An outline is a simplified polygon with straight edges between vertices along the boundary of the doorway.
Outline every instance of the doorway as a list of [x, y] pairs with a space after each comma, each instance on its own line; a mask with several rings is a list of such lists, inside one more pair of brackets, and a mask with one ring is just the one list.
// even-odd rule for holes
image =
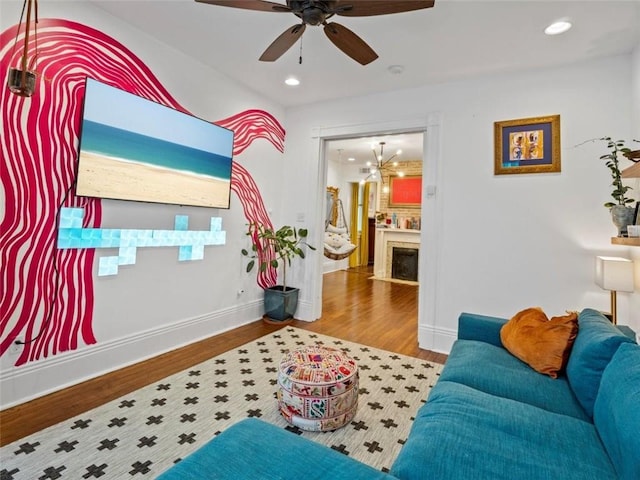
[[[438, 260], [441, 248], [438, 226], [441, 222], [441, 215], [437, 193], [440, 182], [438, 165], [441, 158], [442, 115], [438, 113], [427, 113], [424, 117], [380, 122], [313, 128], [310, 135], [315, 149], [319, 152], [318, 163], [319, 181], [316, 194], [317, 204], [316, 216], [318, 225], [323, 225], [327, 179], [326, 141], [348, 138], [356, 138], [378, 134], [389, 134], [419, 132], [423, 132], [423, 179], [421, 215], [423, 220], [421, 226], [419, 268], [418, 340], [421, 348], [433, 350], [439, 339], [440, 334], [437, 325], [438, 300], [436, 294], [438, 271]], [[312, 290], [312, 298], [308, 311], [307, 318], [319, 319], [322, 314], [322, 299], [323, 255], [319, 255], [309, 286]], [[323, 227], [316, 237], [319, 243], [324, 233]]]
[[[357, 249], [349, 258], [338, 261], [325, 257], [323, 264], [323, 273], [355, 267], [373, 266], [378, 278], [392, 278], [386, 268], [386, 237], [382, 229], [406, 234], [404, 240], [415, 243], [414, 248], [419, 249], [422, 210], [421, 203], [424, 139], [423, 131], [363, 136], [325, 140], [324, 148], [327, 171], [327, 189], [339, 198], [342, 209], [340, 221], [347, 221], [347, 228]], [[332, 211], [329, 204], [326, 211]]]

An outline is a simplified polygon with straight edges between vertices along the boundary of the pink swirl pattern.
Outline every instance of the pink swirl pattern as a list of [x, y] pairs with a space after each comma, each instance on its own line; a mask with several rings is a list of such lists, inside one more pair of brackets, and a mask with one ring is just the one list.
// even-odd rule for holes
[[267, 112], [260, 110], [247, 110], [228, 118], [214, 123], [218, 125], [234, 131], [234, 155], [240, 154], [255, 140], [259, 138], [265, 138], [275, 146], [280, 152], [284, 152], [284, 147], [285, 131], [275, 118]]
[[[16, 97], [3, 85], [0, 91], [2, 126], [2, 168], [0, 175], [5, 197], [5, 213], [0, 225], [1, 296], [0, 301], [0, 355], [4, 354], [18, 337], [26, 341], [15, 362], [16, 366], [96, 343], [92, 325], [94, 301], [93, 268], [95, 251], [91, 249], [56, 249], [58, 211], [60, 207], [83, 207], [85, 211], [85, 227], [100, 227], [103, 209], [99, 200], [76, 197], [73, 190], [84, 83], [87, 76], [187, 113], [164, 88], [146, 65], [129, 50], [108, 35], [85, 25], [61, 19], [39, 19], [38, 27], [37, 87], [31, 98]], [[264, 138], [280, 151], [284, 149], [284, 130], [273, 116], [261, 110], [248, 110], [216, 123], [235, 131], [234, 156], [242, 153], [255, 139]], [[247, 170], [234, 161], [231, 188], [238, 196], [248, 223], [257, 222], [271, 226], [258, 187]], [[9, 65], [18, 67], [21, 48], [13, 48], [17, 32], [19, 46], [24, 40], [24, 32], [15, 25], [0, 34], [0, 78], [7, 79]], [[270, 270], [258, 275], [258, 284], [264, 288], [275, 284], [277, 272]], [[261, 250], [261, 258], [270, 259], [274, 253]], [[35, 41], [31, 35], [29, 49], [35, 52]]]

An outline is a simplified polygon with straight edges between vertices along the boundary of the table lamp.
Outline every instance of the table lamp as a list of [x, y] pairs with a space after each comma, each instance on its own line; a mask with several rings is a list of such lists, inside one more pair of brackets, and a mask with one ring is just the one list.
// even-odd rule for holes
[[634, 292], [634, 280], [633, 263], [631, 260], [619, 257], [614, 257], [598, 256], [596, 259], [596, 270], [595, 274], [596, 280], [596, 284], [605, 290], [609, 290], [611, 294], [611, 320], [613, 324], [617, 324], [617, 303], [616, 295], [618, 291], [623, 292]]

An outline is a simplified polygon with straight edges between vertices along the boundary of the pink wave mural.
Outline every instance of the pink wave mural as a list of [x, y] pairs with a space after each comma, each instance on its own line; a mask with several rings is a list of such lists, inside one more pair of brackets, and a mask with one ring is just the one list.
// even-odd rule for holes
[[[2, 111], [2, 168], [0, 175], [5, 196], [5, 213], [0, 225], [1, 298], [0, 303], [0, 355], [4, 354], [17, 338], [24, 338], [25, 344], [15, 364], [19, 365], [97, 342], [92, 327], [94, 292], [92, 272], [94, 257], [93, 249], [76, 249], [58, 250], [56, 246], [57, 213], [61, 206], [85, 208], [85, 227], [100, 227], [102, 208], [99, 200], [75, 197], [73, 190], [81, 107], [86, 75], [90, 77], [187, 113], [164, 88], [146, 65], [128, 49], [104, 33], [82, 24], [60, 19], [41, 19], [38, 24], [37, 88], [32, 98], [23, 98], [11, 94], [5, 86], [0, 89], [0, 104]], [[234, 130], [234, 155], [240, 155], [255, 139], [264, 138], [282, 153], [284, 146], [285, 131], [273, 116], [261, 110], [249, 110], [215, 123]], [[258, 187], [246, 169], [234, 161], [231, 188], [238, 196], [248, 223], [257, 222], [271, 226]], [[0, 79], [6, 80], [9, 66], [19, 66], [20, 48], [12, 48], [17, 34], [19, 45], [25, 34], [15, 26], [0, 33]], [[277, 275], [273, 269], [259, 275], [257, 281], [264, 288], [275, 284]], [[261, 251], [262, 258], [272, 258], [272, 252]], [[30, 36], [30, 51], [35, 51], [35, 40]]]

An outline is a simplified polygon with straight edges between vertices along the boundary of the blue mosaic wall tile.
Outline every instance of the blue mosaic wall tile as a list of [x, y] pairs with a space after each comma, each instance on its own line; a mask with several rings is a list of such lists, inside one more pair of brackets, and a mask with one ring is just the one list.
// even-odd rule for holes
[[118, 272], [118, 257], [102, 257], [99, 259], [98, 276], [116, 275]]
[[175, 220], [175, 230], [187, 230], [188, 228], [188, 216], [182, 215], [176, 215]]
[[211, 245], [224, 245], [226, 241], [226, 232], [222, 231], [222, 219], [218, 217], [211, 217], [210, 231], [196, 231], [188, 230], [188, 215], [176, 215], [173, 230], [110, 229], [90, 228], [82, 228], [84, 213], [84, 208], [61, 208], [60, 215], [57, 244], [57, 249], [80, 248], [119, 248], [118, 255], [99, 258], [98, 276], [117, 275], [119, 265], [132, 265], [136, 263], [137, 247], [178, 247], [178, 261], [202, 260], [204, 256], [204, 247]]

